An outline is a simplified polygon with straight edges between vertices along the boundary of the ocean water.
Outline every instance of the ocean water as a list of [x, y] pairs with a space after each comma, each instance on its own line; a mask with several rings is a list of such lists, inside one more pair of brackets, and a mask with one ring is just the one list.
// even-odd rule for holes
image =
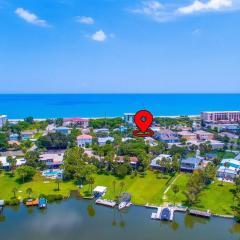
[[2, 94], [0, 97], [0, 114], [7, 114], [9, 118], [23, 118], [28, 116], [32, 116], [36, 118], [67, 117], [100, 117], [107, 116], [112, 117], [117, 116], [121, 116], [126, 112], [135, 112], [142, 109], [147, 109], [157, 116], [162, 115], [164, 116], [169, 115], [194, 115], [198, 114], [202, 111], [240, 110], [240, 94]]

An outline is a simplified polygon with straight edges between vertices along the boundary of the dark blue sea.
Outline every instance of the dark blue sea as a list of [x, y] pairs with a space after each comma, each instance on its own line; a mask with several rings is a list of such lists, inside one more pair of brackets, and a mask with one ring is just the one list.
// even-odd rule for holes
[[32, 116], [36, 118], [67, 117], [75, 117], [73, 116], [86, 117], [121, 116], [126, 112], [135, 112], [142, 109], [148, 109], [155, 115], [173, 115], [198, 115], [201, 111], [234, 110], [240, 110], [240, 94], [2, 94], [0, 97], [0, 114], [7, 114], [9, 118], [24, 118], [28, 116]]

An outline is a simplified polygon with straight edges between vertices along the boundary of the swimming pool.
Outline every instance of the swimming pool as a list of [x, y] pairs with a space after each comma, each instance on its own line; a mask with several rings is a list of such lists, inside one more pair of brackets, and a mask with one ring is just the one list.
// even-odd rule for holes
[[42, 172], [42, 176], [50, 178], [62, 178], [63, 170], [61, 169], [47, 169], [49, 170], [45, 170]]

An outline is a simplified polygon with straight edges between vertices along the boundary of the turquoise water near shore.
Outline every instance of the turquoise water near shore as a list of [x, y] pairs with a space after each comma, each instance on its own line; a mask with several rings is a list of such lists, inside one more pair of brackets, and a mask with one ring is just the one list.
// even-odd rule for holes
[[23, 118], [28, 116], [32, 116], [36, 118], [72, 117], [76, 116], [85, 117], [121, 116], [126, 112], [135, 112], [141, 109], [148, 109], [155, 115], [173, 115], [198, 115], [201, 111], [226, 110], [240, 110], [240, 94], [0, 94], [0, 114], [7, 114], [9, 118]]

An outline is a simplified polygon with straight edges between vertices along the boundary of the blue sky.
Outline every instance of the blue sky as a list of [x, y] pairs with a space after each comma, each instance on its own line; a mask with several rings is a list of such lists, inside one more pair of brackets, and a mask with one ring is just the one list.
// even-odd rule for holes
[[0, 0], [0, 93], [96, 93], [123, 92], [127, 93], [136, 92], [155, 93], [184, 92], [225, 92], [240, 93], [240, 0], [159, 0], [47, 0]]

